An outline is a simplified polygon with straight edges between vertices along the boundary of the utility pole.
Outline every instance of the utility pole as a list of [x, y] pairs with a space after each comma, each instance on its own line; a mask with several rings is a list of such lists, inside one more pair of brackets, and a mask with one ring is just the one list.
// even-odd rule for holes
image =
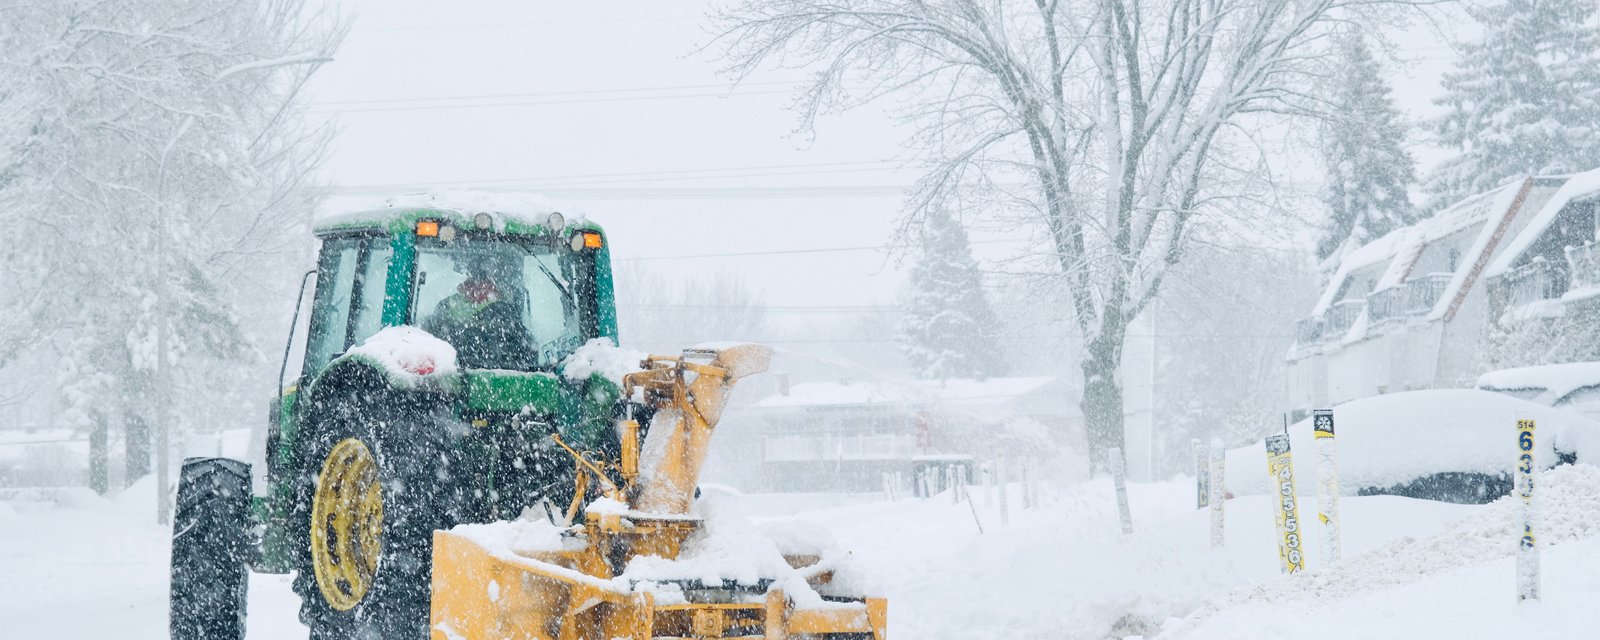
[[1149, 431], [1147, 445], [1147, 482], [1156, 482], [1156, 443], [1157, 437], [1156, 404], [1157, 398], [1156, 391], [1157, 377], [1159, 328], [1158, 321], [1159, 297], [1151, 300], [1151, 342], [1148, 397], [1149, 407]]
[[164, 525], [170, 522], [169, 506], [166, 498], [170, 491], [169, 465], [170, 455], [170, 418], [168, 390], [171, 384], [168, 368], [170, 320], [167, 262], [166, 220], [167, 212], [163, 206], [157, 214], [155, 227], [156, 261], [156, 304], [157, 324], [156, 347], [156, 375], [153, 381], [156, 423], [156, 443], [157, 515], [158, 523]]

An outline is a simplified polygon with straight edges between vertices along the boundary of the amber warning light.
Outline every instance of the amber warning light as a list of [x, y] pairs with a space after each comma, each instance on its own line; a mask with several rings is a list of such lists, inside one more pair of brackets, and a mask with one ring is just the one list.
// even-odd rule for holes
[[589, 232], [585, 232], [583, 235], [583, 243], [585, 248], [601, 248], [603, 245], [603, 241], [602, 237], [599, 233]]
[[427, 237], [437, 237], [439, 233], [439, 223], [436, 221], [419, 221], [416, 226], [416, 235]]

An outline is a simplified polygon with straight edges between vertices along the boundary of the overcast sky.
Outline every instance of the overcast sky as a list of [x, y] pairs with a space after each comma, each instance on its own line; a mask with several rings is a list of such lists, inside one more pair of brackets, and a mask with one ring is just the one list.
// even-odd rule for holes
[[[712, 54], [696, 52], [708, 39], [703, 2], [618, 0], [579, 3], [393, 0], [342, 2], [354, 25], [335, 61], [325, 67], [309, 91], [314, 118], [333, 118], [341, 129], [328, 170], [329, 181], [347, 193], [380, 194], [439, 187], [530, 185], [607, 226], [617, 260], [882, 245], [890, 241], [900, 206], [900, 190], [916, 177], [906, 166], [913, 155], [899, 145], [906, 132], [878, 109], [864, 109], [824, 121], [814, 137], [795, 135], [796, 116], [784, 108], [802, 76], [792, 71], [761, 74], [732, 90]], [[670, 279], [716, 268], [744, 272], [772, 305], [891, 305], [903, 275], [881, 250], [830, 252], [648, 261]], [[1408, 65], [1395, 71], [1396, 97], [1415, 117], [1433, 115], [1438, 76], [1452, 55], [1431, 30], [1420, 26], [1394, 36]], [[986, 243], [978, 252], [997, 258], [1007, 245]], [[1419, 160], [1431, 165], [1441, 154], [1419, 148]], [[1293, 170], [1313, 180], [1311, 163], [1300, 161]], [[329, 207], [347, 207], [353, 200], [338, 197]]]

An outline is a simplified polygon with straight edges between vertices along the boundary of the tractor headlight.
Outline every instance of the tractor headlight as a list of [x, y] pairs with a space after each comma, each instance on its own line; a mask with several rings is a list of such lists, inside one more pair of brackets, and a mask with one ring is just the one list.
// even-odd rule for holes
[[570, 236], [569, 245], [572, 251], [576, 252], [581, 251], [584, 247], [584, 233], [575, 233]]
[[565, 223], [564, 216], [559, 212], [552, 212], [547, 219], [547, 228], [553, 233], [559, 233], [564, 229]]
[[474, 216], [474, 223], [477, 228], [481, 230], [487, 230], [493, 225], [493, 217], [488, 212], [480, 212]]

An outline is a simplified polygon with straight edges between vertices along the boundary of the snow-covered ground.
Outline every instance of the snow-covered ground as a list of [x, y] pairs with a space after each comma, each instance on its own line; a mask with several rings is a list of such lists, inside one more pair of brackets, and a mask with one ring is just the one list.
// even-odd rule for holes
[[[1514, 541], [1511, 504], [1455, 505], [1384, 496], [1342, 498], [1344, 562], [1325, 567], [1319, 535], [1307, 535], [1308, 573], [1287, 577], [1279, 576], [1270, 503], [1264, 496], [1243, 496], [1227, 502], [1227, 545], [1215, 551], [1208, 546], [1208, 514], [1194, 510], [1192, 483], [1130, 484], [1135, 534], [1121, 535], [1108, 481], [1095, 481], [1044, 491], [1039, 508], [1023, 509], [1020, 486], [1012, 486], [1009, 524], [1002, 526], [991, 489], [973, 488], [974, 504], [954, 504], [948, 495], [886, 503], [850, 495], [828, 504], [817, 496], [759, 496], [708, 490], [707, 497], [772, 527], [792, 518], [831, 530], [891, 599], [891, 633], [898, 638], [1120, 638], [1133, 635], [1166, 638], [1374, 638], [1547, 636], [1584, 637], [1600, 622], [1600, 539], [1600, 468], [1583, 465], [1553, 469], [1542, 475], [1545, 600], [1537, 604], [1516, 606], [1510, 557]], [[7, 637], [104, 638], [166, 638], [167, 531], [152, 523], [149, 487], [138, 486], [110, 500], [81, 498], [67, 503], [0, 502], [0, 615]], [[255, 576], [251, 582], [251, 638], [304, 638], [305, 631], [296, 620], [297, 601], [285, 576]], [[1301, 503], [1303, 520], [1314, 523], [1315, 500]]]

